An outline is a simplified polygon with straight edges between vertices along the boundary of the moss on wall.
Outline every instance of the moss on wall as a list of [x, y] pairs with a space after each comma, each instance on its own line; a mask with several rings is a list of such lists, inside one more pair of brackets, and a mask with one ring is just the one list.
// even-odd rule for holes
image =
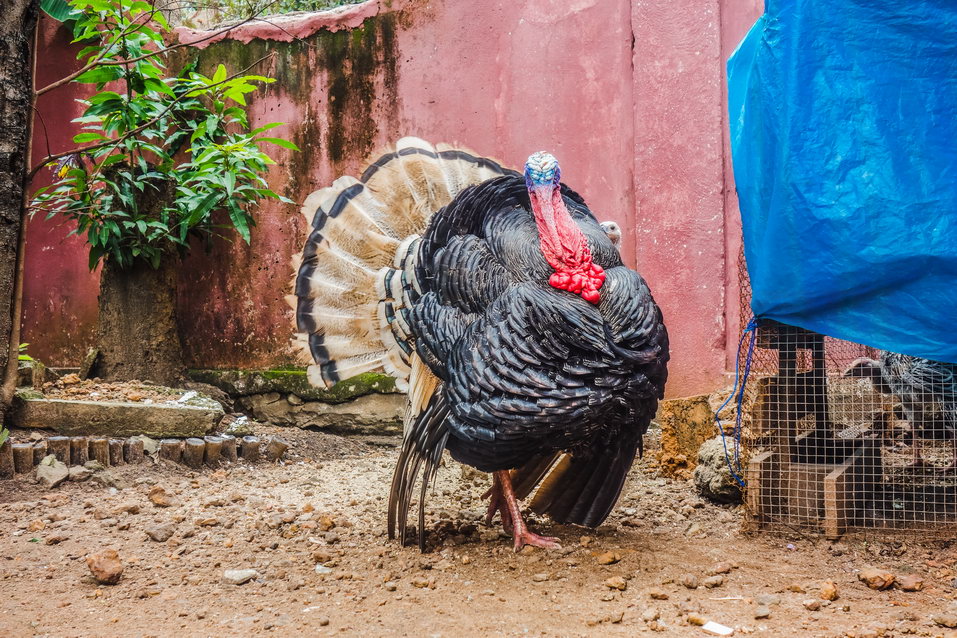
[[192, 380], [213, 385], [234, 396], [242, 396], [275, 392], [282, 394], [295, 394], [301, 398], [335, 404], [349, 401], [361, 396], [377, 393], [382, 394], [397, 393], [394, 378], [382, 374], [366, 373], [344, 380], [327, 390], [314, 387], [307, 381], [305, 369], [280, 368], [268, 370], [190, 370], [189, 375]]

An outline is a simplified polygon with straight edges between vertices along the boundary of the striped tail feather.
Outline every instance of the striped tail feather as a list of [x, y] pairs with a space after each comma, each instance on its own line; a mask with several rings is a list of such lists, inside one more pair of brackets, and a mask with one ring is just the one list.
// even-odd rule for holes
[[399, 389], [407, 389], [414, 359], [406, 315], [420, 294], [414, 276], [419, 234], [425, 229], [432, 215], [452, 200], [463, 189], [507, 172], [496, 162], [443, 144], [436, 147], [420, 139], [409, 137], [399, 139], [394, 148], [370, 164], [358, 179], [346, 175], [307, 197], [301, 210], [311, 227], [301, 255], [293, 263], [295, 269], [294, 294], [286, 298], [295, 310], [297, 332], [295, 341], [304, 363], [309, 363], [308, 380], [322, 388], [364, 372], [384, 372], [396, 378]]

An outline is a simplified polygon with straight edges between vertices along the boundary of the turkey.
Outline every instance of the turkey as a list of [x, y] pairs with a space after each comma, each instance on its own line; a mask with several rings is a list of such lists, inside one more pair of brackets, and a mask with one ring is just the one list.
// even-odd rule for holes
[[664, 390], [669, 337], [645, 280], [623, 264], [613, 241], [621, 239], [618, 227], [602, 228], [579, 195], [562, 183], [556, 158], [543, 152], [530, 156], [522, 174], [459, 149], [407, 137], [368, 167], [359, 179], [344, 177], [308, 197], [302, 209], [311, 225], [295, 281], [297, 340], [309, 361], [308, 378], [321, 387], [363, 372], [385, 370], [409, 393], [404, 436], [391, 486], [387, 522], [389, 536], [406, 542], [408, 514], [418, 484], [418, 545], [425, 551], [424, 507], [427, 491], [446, 450], [458, 461], [493, 475], [487, 523], [498, 513], [517, 550], [524, 546], [557, 547], [557, 540], [532, 533], [523, 520], [518, 501], [531, 496], [530, 509], [560, 523], [598, 526], [612, 510]]
[[[866, 358], [855, 360], [845, 373], [847, 377], [868, 378], [879, 393], [896, 396], [900, 401], [904, 416], [912, 430], [913, 466], [919, 466], [925, 464], [921, 454], [921, 439], [933, 439], [948, 438], [953, 440], [957, 424], [957, 364], [944, 363], [909, 355], [880, 351], [877, 360]], [[944, 470], [953, 471], [957, 466], [957, 440], [952, 445], [952, 462]]]

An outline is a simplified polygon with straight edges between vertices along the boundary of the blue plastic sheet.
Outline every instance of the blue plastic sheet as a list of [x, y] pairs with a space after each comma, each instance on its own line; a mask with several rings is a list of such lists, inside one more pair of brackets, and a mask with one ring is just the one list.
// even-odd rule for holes
[[765, 12], [728, 62], [731, 149], [744, 231], [745, 253], [753, 292], [752, 307], [755, 314], [832, 336], [906, 354], [957, 363], [957, 93], [957, 2], [884, 0], [767, 1]]

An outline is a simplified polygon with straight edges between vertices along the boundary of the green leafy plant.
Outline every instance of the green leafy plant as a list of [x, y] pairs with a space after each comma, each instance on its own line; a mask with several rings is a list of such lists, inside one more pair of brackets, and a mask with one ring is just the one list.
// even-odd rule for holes
[[76, 120], [83, 128], [72, 140], [80, 146], [73, 151], [50, 156], [47, 164], [55, 167], [54, 183], [36, 192], [32, 212], [45, 211], [48, 217], [60, 215], [77, 223], [73, 232], [84, 237], [89, 245], [89, 265], [92, 270], [104, 257], [122, 269], [142, 260], [157, 268], [165, 255], [187, 253], [191, 236], [206, 239], [233, 228], [246, 243], [255, 222], [251, 210], [263, 197], [292, 203], [269, 188], [263, 175], [273, 161], [262, 148], [268, 144], [298, 150], [291, 142], [265, 134], [282, 123], [272, 123], [250, 130], [246, 109], [246, 96], [274, 80], [260, 75], [247, 75], [248, 68], [232, 75], [220, 64], [210, 78], [189, 64], [180, 74], [169, 74], [163, 62], [167, 51], [162, 35], [170, 29], [162, 13], [143, 0], [70, 0], [75, 42], [90, 43], [77, 54], [85, 69], [72, 81], [95, 86], [96, 92], [86, 101], [84, 114]]
[[33, 357], [26, 353], [26, 348], [30, 345], [27, 343], [20, 343], [18, 347], [18, 361], [33, 361]]

